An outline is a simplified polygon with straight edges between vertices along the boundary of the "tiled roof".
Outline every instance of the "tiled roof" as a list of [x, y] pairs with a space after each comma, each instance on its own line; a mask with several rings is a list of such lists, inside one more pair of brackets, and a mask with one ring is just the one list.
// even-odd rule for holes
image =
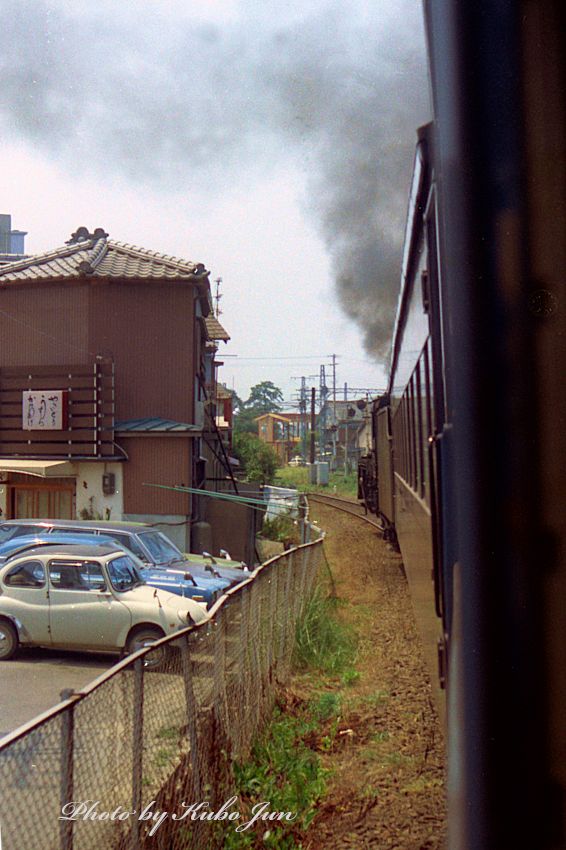
[[0, 266], [0, 284], [12, 282], [90, 278], [149, 279], [170, 279], [205, 278], [208, 273], [203, 265], [117, 241], [109, 240], [108, 235], [100, 227], [91, 235], [86, 228], [79, 228], [66, 245], [54, 250]]
[[230, 340], [230, 336], [220, 323], [217, 318], [211, 314], [204, 319], [204, 320], [208, 337], [212, 340], [219, 340], [226, 341]]
[[114, 429], [117, 432], [194, 432], [192, 431], [200, 432], [200, 428], [194, 424], [182, 423], [172, 420], [160, 418], [141, 418], [115, 422]]

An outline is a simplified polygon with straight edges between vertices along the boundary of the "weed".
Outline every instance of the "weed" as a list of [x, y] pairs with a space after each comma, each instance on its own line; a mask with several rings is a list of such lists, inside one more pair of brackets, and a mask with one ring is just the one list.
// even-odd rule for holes
[[296, 545], [300, 543], [300, 530], [296, 519], [286, 514], [281, 514], [270, 519], [264, 519], [261, 531], [261, 537], [270, 540], [280, 542], [287, 546], [292, 545]]
[[[248, 801], [250, 809], [258, 801], [269, 801], [270, 811], [291, 812], [297, 816], [293, 823], [279, 826], [274, 822], [257, 822], [264, 846], [280, 848], [300, 848], [289, 828], [305, 830], [316, 813], [316, 803], [325, 790], [327, 772], [321, 766], [319, 756], [307, 746], [304, 739], [317, 729], [318, 722], [307, 703], [299, 716], [287, 716], [279, 708], [275, 710], [271, 724], [252, 750], [252, 758], [247, 764], [234, 764], [235, 781], [241, 796]], [[251, 846], [250, 839], [259, 835], [231, 832], [224, 846], [228, 848], [240, 848]], [[319, 698], [317, 705], [320, 710], [321, 704]], [[268, 832], [264, 831], [268, 824]]]
[[169, 763], [171, 758], [174, 754], [171, 750], [162, 748], [158, 750], [155, 757], [155, 763], [157, 767], [161, 768], [167, 766]]
[[372, 734], [370, 740], [375, 743], [381, 743], [390, 740], [390, 735], [388, 731], [382, 731]]
[[352, 668], [347, 668], [342, 674], [341, 679], [341, 683], [346, 686], [350, 686], [357, 682], [360, 678], [360, 673], [356, 670]]
[[157, 732], [157, 737], [162, 740], [174, 740], [178, 739], [179, 735], [179, 729], [176, 727], [164, 727]]
[[312, 712], [319, 721], [325, 721], [340, 713], [341, 699], [340, 695], [333, 692], [326, 692], [321, 694], [317, 701], [312, 704]]
[[345, 475], [343, 471], [330, 472], [328, 485], [317, 485], [309, 483], [309, 475], [310, 471], [308, 467], [287, 467], [278, 468], [274, 483], [279, 486], [294, 487], [303, 492], [312, 492], [331, 493], [343, 497], [356, 499], [358, 484], [357, 473], [353, 472]]
[[357, 641], [353, 629], [337, 620], [334, 614], [337, 604], [335, 598], [328, 597], [319, 584], [306, 605], [303, 615], [297, 626], [294, 659], [295, 664], [299, 669], [312, 668], [332, 674], [339, 674], [351, 666], [356, 653]]

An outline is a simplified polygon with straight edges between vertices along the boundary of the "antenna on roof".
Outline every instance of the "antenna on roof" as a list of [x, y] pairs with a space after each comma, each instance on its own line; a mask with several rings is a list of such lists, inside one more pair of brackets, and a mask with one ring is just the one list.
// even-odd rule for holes
[[219, 304], [220, 300], [223, 296], [220, 292], [220, 286], [222, 282], [222, 277], [217, 277], [215, 281], [216, 286], [214, 298], [215, 305], [214, 310], [215, 317], [218, 318], [222, 313]]

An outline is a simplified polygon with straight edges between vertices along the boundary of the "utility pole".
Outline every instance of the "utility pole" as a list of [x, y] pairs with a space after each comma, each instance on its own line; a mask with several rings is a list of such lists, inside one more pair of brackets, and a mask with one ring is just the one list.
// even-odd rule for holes
[[320, 402], [319, 425], [319, 449], [324, 455], [326, 452], [327, 430], [327, 411], [326, 400], [329, 393], [326, 383], [325, 369], [325, 365], [321, 364], [320, 368], [319, 389]]
[[313, 466], [315, 462], [315, 425], [316, 427], [315, 413], [316, 387], [311, 387], [311, 420], [310, 443], [310, 462]]
[[332, 354], [333, 384], [333, 420], [332, 443], [332, 457], [333, 459], [332, 468], [336, 470], [336, 458], [337, 450], [336, 452], [337, 429], [338, 428], [336, 412], [336, 355]]
[[306, 440], [308, 416], [307, 414], [308, 402], [308, 397], [306, 381], [309, 379], [316, 378], [316, 375], [310, 375], [308, 376], [291, 376], [292, 380], [300, 380], [301, 382], [299, 398], [299, 429], [302, 445], [301, 455], [306, 456]]
[[222, 282], [222, 277], [215, 278], [215, 284], [216, 284], [214, 300], [215, 302], [215, 307], [214, 312], [216, 319], [220, 316], [222, 312], [219, 305], [220, 299], [222, 298], [222, 294], [220, 294], [220, 286]]

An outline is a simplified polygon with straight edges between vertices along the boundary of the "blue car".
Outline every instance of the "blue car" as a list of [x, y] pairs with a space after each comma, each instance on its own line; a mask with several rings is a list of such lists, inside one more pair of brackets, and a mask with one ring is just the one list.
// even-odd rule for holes
[[[205, 602], [209, 608], [217, 599], [226, 587], [230, 586], [227, 580], [219, 581], [207, 576], [197, 578], [190, 569], [174, 570], [146, 567], [136, 556], [132, 556], [141, 579], [147, 584], [199, 602]], [[37, 546], [54, 544], [115, 545], [117, 540], [109, 536], [89, 534], [59, 534], [54, 531], [49, 534], [29, 535], [14, 537], [0, 544], [0, 566], [11, 558]]]
[[127, 551], [132, 552], [143, 563], [144, 568], [173, 569], [184, 572], [188, 570], [198, 583], [205, 582], [207, 586], [212, 582], [219, 592], [248, 578], [248, 573], [243, 570], [223, 565], [223, 558], [216, 560], [210, 556], [204, 558], [198, 555], [193, 559], [187, 558], [163, 532], [141, 523], [47, 519], [20, 519], [0, 522], [0, 541], [7, 541], [15, 537], [36, 534], [41, 536], [54, 534], [67, 536], [90, 535], [109, 537]]

